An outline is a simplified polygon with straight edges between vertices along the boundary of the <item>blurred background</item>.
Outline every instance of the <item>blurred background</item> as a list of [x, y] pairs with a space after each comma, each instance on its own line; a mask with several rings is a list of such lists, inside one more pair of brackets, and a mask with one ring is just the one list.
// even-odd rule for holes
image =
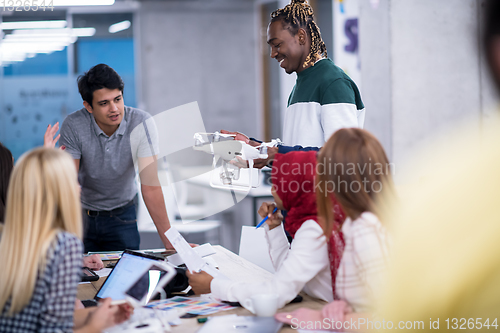
[[[76, 84], [77, 77], [96, 64], [105, 63], [114, 68], [125, 81], [124, 99], [126, 105], [140, 108], [154, 114], [197, 100], [207, 132], [223, 129], [239, 131], [264, 140], [281, 137], [283, 119], [289, 94], [295, 82], [295, 74], [287, 75], [269, 55], [270, 50], [266, 43], [266, 30], [271, 12], [286, 5], [290, 1], [235, 0], [38, 0], [39, 7], [0, 7], [2, 36], [0, 44], [0, 139], [13, 153], [16, 159], [24, 152], [43, 143], [43, 134], [48, 124], [62, 121], [66, 115], [82, 107]], [[420, 144], [446, 132], [450, 126], [465, 119], [479, 119], [479, 126], [495, 113], [497, 97], [486, 68], [480, 41], [483, 0], [310, 0], [330, 56], [359, 86], [366, 109], [365, 128], [374, 133], [383, 144], [392, 162], [398, 166], [414, 153]]]

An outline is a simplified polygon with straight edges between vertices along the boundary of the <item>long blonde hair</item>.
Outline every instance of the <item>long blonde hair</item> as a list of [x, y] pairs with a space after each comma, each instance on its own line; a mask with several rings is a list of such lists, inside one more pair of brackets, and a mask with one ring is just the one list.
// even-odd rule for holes
[[0, 272], [0, 312], [11, 297], [11, 306], [9, 310], [9, 315], [13, 315], [21, 311], [29, 302], [32, 297], [37, 277], [45, 269], [47, 254], [56, 235], [59, 231], [67, 231], [81, 238], [82, 230], [81, 213], [76, 171], [73, 161], [67, 153], [55, 149], [39, 148], [27, 153], [21, 158], [14, 168], [8, 190], [5, 221], [0, 243], [0, 261], [2, 265]]

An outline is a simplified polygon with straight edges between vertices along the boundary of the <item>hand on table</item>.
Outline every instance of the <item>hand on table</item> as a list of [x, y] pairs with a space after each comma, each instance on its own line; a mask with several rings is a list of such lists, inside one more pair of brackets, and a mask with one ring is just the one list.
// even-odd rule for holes
[[123, 322], [129, 319], [133, 311], [133, 307], [128, 303], [117, 305], [111, 305], [112, 299], [107, 297], [103, 302], [101, 302], [97, 308], [90, 313], [87, 323], [97, 331], [101, 331], [106, 328], [111, 327], [118, 324]]
[[344, 322], [345, 316], [345, 315], [353, 312], [353, 310], [345, 301], [341, 300], [336, 300], [324, 306], [322, 310], [322, 314], [324, 318], [328, 318], [334, 321], [339, 321]]
[[288, 312], [278, 313], [274, 315], [275, 319], [296, 328], [300, 322], [315, 322], [319, 321], [320, 323], [324, 319], [322, 313], [318, 310], [314, 310], [306, 308], [300, 308], [292, 312]]
[[187, 276], [189, 280], [189, 284], [192, 288], [195, 294], [199, 295], [200, 294], [207, 294], [211, 292], [210, 284], [213, 279], [213, 277], [204, 271], [202, 271], [198, 273], [193, 273], [188, 270], [186, 272], [186, 276]]
[[273, 214], [274, 209], [277, 207], [276, 203], [272, 202], [263, 202], [258, 211], [258, 214], [263, 218], [268, 217], [268, 220], [266, 222], [268, 225], [270, 230], [274, 229], [276, 227], [280, 226], [283, 220], [283, 215], [282, 215], [280, 210], [278, 210]]
[[85, 308], [82, 302], [78, 299], [76, 299], [75, 302], [75, 310], [85, 309], [83, 308]]
[[[317, 322], [315, 321], [323, 322], [324, 319], [328, 318], [328, 323], [333, 323], [338, 321], [343, 323], [345, 320], [345, 315], [353, 312], [352, 308], [343, 300], [337, 300], [325, 305], [321, 311], [304, 308], [301, 308], [292, 312], [279, 313], [275, 315], [276, 320], [290, 325], [296, 327], [301, 322]], [[330, 325], [330, 327], [324, 327], [327, 328], [336, 329]]]
[[90, 256], [83, 257], [83, 267], [87, 267], [95, 271], [104, 268], [104, 265], [98, 254], [94, 254]]
[[130, 319], [134, 311], [134, 310], [133, 306], [128, 303], [117, 305], [118, 309], [115, 313], [114, 320], [116, 325], [117, 324], [118, 324]]

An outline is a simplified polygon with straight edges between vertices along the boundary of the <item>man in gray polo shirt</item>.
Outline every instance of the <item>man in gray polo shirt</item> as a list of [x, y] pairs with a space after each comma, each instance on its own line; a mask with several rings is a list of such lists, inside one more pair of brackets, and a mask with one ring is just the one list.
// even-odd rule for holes
[[[85, 107], [67, 116], [61, 127], [60, 136], [60, 144], [74, 159], [82, 191], [81, 196], [85, 231], [84, 238], [85, 251], [102, 251], [132, 249], [138, 249], [140, 241], [136, 220], [137, 188], [135, 182], [134, 160], [139, 161], [139, 169], [157, 170], [154, 168], [143, 168], [150, 163], [155, 164], [158, 148], [156, 128], [149, 125], [146, 130], [147, 137], [132, 143], [131, 151], [131, 133], [138, 125], [145, 126], [145, 121], [151, 117], [147, 112], [133, 108], [124, 106], [123, 95], [124, 84], [120, 76], [111, 68], [103, 63], [95, 66], [78, 79], [78, 87]], [[144, 182], [145, 175], [141, 172], [141, 191], [146, 205], [166, 248], [173, 248], [163, 233], [171, 227], [166, 211], [161, 185]], [[156, 171], [152, 177], [157, 179]]]

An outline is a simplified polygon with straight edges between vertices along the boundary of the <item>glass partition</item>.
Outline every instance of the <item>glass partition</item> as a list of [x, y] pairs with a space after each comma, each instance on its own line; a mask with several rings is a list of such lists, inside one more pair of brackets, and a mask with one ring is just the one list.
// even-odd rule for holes
[[135, 87], [133, 21], [133, 13], [70, 14], [63, 10], [54, 10], [53, 12], [39, 13], [26, 12], [2, 17], [2, 38], [0, 42], [0, 59], [2, 67], [0, 71], [0, 141], [11, 150], [16, 159], [27, 150], [43, 144], [43, 135], [48, 124], [61, 123], [68, 114], [83, 107], [76, 83], [77, 77], [96, 64], [105, 63], [114, 68], [122, 77], [125, 83], [124, 98], [127, 106], [137, 106]]

